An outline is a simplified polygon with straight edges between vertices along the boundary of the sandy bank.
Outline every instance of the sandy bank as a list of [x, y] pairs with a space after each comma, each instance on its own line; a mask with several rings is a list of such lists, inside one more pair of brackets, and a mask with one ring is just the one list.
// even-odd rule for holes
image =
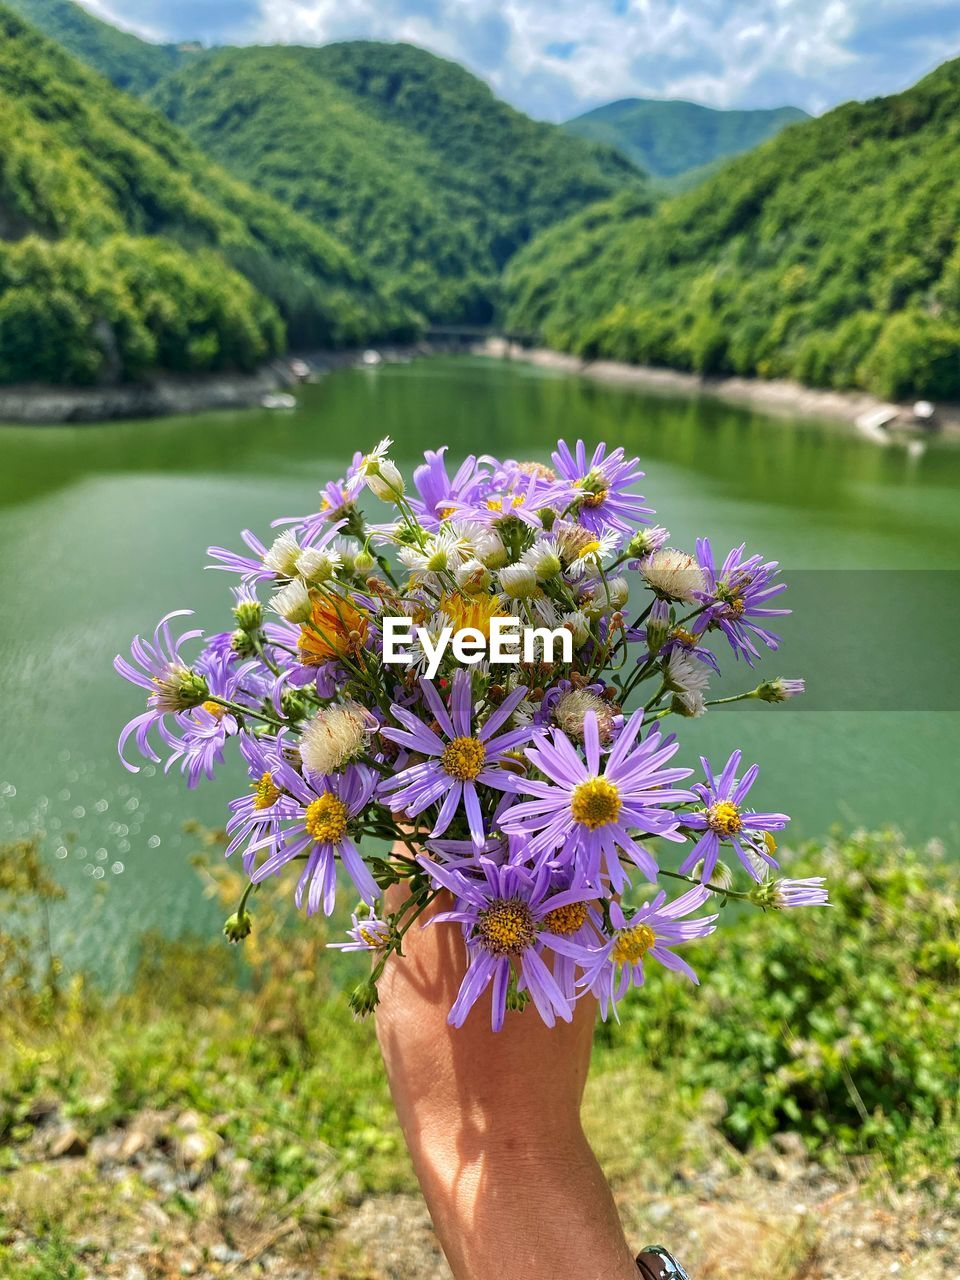
[[[766, 413], [819, 418], [850, 423], [879, 443], [884, 442], [884, 429], [868, 426], [879, 418], [889, 415], [893, 432], [905, 430], [928, 435], [929, 429], [915, 422], [911, 406], [890, 403], [864, 392], [813, 389], [789, 380], [763, 380], [738, 377], [711, 378], [658, 367], [638, 366], [612, 361], [589, 361], [548, 349], [524, 347], [493, 338], [475, 348], [476, 354], [489, 357], [517, 360], [610, 383], [617, 383], [669, 394], [685, 395], [699, 394], [754, 407]], [[960, 439], [960, 404], [936, 405], [935, 428]]]

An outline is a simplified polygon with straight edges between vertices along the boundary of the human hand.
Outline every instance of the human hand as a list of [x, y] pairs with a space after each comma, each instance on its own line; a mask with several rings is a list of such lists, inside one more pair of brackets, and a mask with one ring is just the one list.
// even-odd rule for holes
[[[462, 1028], [451, 1028], [446, 1019], [465, 971], [465, 951], [459, 926], [441, 923], [411, 928], [404, 939], [404, 958], [391, 957], [380, 981], [377, 1032], [397, 1112], [437, 1234], [457, 1280], [636, 1280], [637, 1268], [625, 1240], [610, 1190], [581, 1127], [580, 1106], [589, 1066], [596, 1009], [593, 1000], [578, 1000], [572, 1021], [548, 1029], [534, 1012], [508, 1012], [501, 1032], [490, 1030], [489, 998], [480, 998]], [[387, 894], [386, 911], [399, 909], [404, 897], [396, 888]], [[450, 904], [440, 899], [422, 914], [425, 923]]]

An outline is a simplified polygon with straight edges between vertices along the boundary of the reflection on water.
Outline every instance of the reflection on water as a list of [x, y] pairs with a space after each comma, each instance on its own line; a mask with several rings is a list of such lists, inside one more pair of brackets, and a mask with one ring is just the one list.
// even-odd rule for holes
[[[227, 578], [202, 569], [207, 544], [236, 545], [241, 526], [264, 532], [273, 516], [307, 512], [322, 481], [340, 473], [353, 450], [392, 434], [396, 458], [409, 467], [423, 449], [448, 442], [453, 462], [470, 451], [544, 459], [558, 436], [621, 444], [642, 457], [648, 477], [644, 490], [681, 546], [706, 533], [719, 548], [745, 541], [792, 570], [960, 569], [960, 451], [935, 443], [922, 457], [875, 447], [838, 427], [774, 419], [707, 400], [663, 398], [536, 369], [461, 358], [338, 373], [306, 389], [292, 413], [246, 412], [80, 428], [0, 429], [0, 682], [5, 724], [0, 746], [0, 836], [42, 828], [63, 878], [84, 888], [55, 923], [108, 981], [126, 954], [126, 937], [149, 927], [209, 927], [219, 920], [186, 862], [192, 845], [180, 828], [187, 817], [218, 824], [240, 775], [237, 770], [188, 794], [176, 779], [123, 773], [114, 751], [118, 728], [136, 709], [136, 694], [111, 673], [111, 657], [169, 608], [195, 607], [204, 626], [224, 626]], [[748, 706], [684, 725], [685, 754], [722, 753], [737, 742], [764, 765], [757, 804], [792, 811], [800, 835], [822, 834], [832, 824], [897, 822], [918, 840], [936, 835], [960, 849], [953, 801], [960, 728], [958, 713], [819, 709]], [[856, 669], [856, 628], [840, 624], [845, 600], [835, 584], [819, 602], [815, 574], [803, 574], [804, 623], [783, 624], [784, 646], [770, 674], [803, 675], [843, 632], [845, 661]], [[903, 598], [891, 598], [885, 611], [862, 622], [863, 661], [893, 634], [933, 674], [954, 668], [955, 628], [918, 623]], [[748, 674], [728, 664], [724, 681], [730, 692], [745, 686]]]

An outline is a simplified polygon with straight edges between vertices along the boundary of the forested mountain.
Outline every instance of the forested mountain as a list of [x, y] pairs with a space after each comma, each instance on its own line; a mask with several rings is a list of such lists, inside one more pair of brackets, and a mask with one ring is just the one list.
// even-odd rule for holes
[[37, 27], [69, 52], [103, 74], [119, 87], [141, 94], [192, 54], [173, 44], [153, 44], [104, 22], [72, 0], [7, 0], [8, 7]]
[[284, 319], [293, 341], [318, 344], [353, 343], [405, 327], [407, 319], [387, 303], [353, 253], [320, 228], [220, 170], [156, 110], [123, 93], [74, 60], [7, 9], [0, 7], [0, 379], [75, 381], [134, 376], [151, 367], [194, 369], [252, 367], [284, 346]]
[[705, 373], [795, 377], [814, 386], [865, 387], [885, 396], [960, 397], [960, 63], [959, 59], [944, 65], [904, 94], [846, 106], [792, 128], [729, 164], [693, 191], [661, 204], [652, 214], [628, 214], [615, 202], [550, 230], [515, 258], [506, 272], [509, 324], [537, 331], [553, 346], [587, 355], [663, 365]]
[[150, 99], [211, 155], [237, 175], [331, 229], [377, 270], [388, 290], [438, 321], [489, 320], [496, 305], [500, 268], [534, 233], [594, 201], [642, 184], [642, 176], [620, 153], [566, 136], [559, 128], [533, 121], [495, 98], [489, 87], [461, 67], [409, 45], [356, 42], [325, 46], [224, 49], [199, 57], [157, 86]]
[[639, 167], [655, 177], [671, 179], [749, 150], [789, 125], [809, 118], [806, 112], [790, 106], [767, 110], [718, 110], [686, 101], [628, 98], [607, 104], [568, 121], [563, 127], [570, 134], [616, 147]]

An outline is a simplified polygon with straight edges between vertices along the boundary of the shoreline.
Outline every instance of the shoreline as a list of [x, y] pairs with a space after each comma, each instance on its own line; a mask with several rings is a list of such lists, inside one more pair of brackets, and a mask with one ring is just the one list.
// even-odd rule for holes
[[516, 361], [612, 384], [618, 384], [669, 395], [701, 395], [780, 416], [795, 416], [840, 422], [854, 427], [861, 435], [879, 444], [895, 443], [905, 437], [924, 439], [938, 435], [960, 440], [960, 404], [938, 404], [932, 426], [914, 419], [912, 406], [886, 401], [866, 392], [815, 389], [790, 380], [766, 380], [741, 377], [713, 378], [671, 369], [604, 360], [592, 361], [546, 348], [528, 348], [493, 337], [475, 346], [472, 353], [486, 358]]
[[0, 425], [94, 425], [109, 421], [190, 414], [208, 410], [248, 408], [260, 404], [264, 396], [283, 390], [295, 380], [281, 364], [266, 366], [254, 374], [176, 375], [168, 374], [158, 375], [141, 384], [94, 387], [27, 385], [0, 388]]
[[[114, 421], [187, 415], [223, 409], [228, 410], [275, 406], [263, 405], [264, 398], [289, 391], [314, 375], [320, 375], [340, 369], [365, 366], [367, 352], [360, 348], [337, 351], [318, 351], [305, 354], [291, 353], [275, 360], [251, 374], [227, 373], [188, 375], [159, 373], [140, 384], [86, 387], [27, 384], [0, 387], [0, 430], [4, 426], [49, 426], [94, 425]], [[424, 342], [367, 349], [377, 355], [374, 365], [467, 350], [463, 344]]]
[[429, 341], [364, 350], [316, 351], [275, 360], [253, 374], [157, 375], [143, 384], [96, 387], [29, 385], [0, 387], [0, 425], [40, 426], [87, 425], [116, 421], [261, 407], [265, 397], [289, 391], [313, 376], [368, 364], [367, 355], [375, 354], [374, 364], [402, 362], [444, 354], [464, 354], [519, 363], [668, 396], [704, 396], [776, 416], [817, 419], [853, 427], [859, 435], [879, 445], [912, 444], [936, 437], [960, 441], [960, 403], [938, 404], [932, 423], [917, 421], [911, 405], [885, 401], [867, 392], [815, 389], [790, 380], [703, 377], [683, 371], [604, 360], [588, 360], [548, 348], [528, 348], [504, 338], [491, 336], [482, 341]]

